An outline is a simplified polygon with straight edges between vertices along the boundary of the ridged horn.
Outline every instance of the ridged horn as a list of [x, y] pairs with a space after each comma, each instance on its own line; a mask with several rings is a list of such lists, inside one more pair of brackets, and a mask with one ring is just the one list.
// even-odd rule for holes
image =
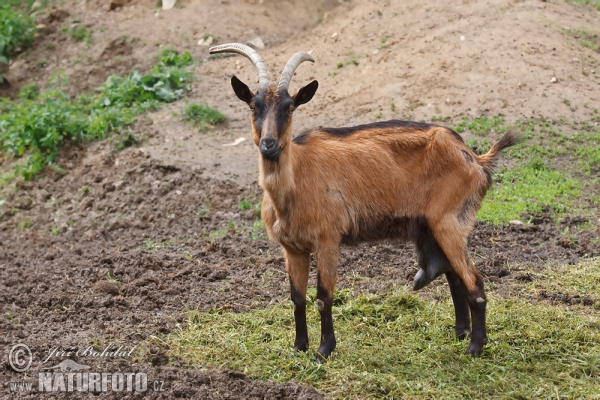
[[229, 52], [240, 54], [246, 57], [254, 63], [258, 71], [259, 77], [259, 88], [268, 88], [269, 84], [267, 67], [263, 60], [255, 50], [246, 45], [238, 43], [229, 43], [221, 45], [214, 46], [209, 49], [210, 54]]
[[282, 73], [278, 86], [278, 91], [284, 89], [287, 91], [292, 77], [296, 69], [301, 63], [305, 61], [309, 61], [314, 62], [315, 60], [312, 56], [307, 53], [303, 52], [298, 52], [292, 56], [286, 65]]

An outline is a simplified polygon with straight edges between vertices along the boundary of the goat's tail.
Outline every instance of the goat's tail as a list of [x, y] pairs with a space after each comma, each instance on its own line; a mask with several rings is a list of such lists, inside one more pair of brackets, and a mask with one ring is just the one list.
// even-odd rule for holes
[[517, 144], [521, 142], [521, 138], [515, 134], [513, 130], [509, 130], [498, 142], [496, 142], [488, 152], [478, 157], [478, 163], [483, 167], [486, 174], [490, 183], [491, 181], [491, 177], [495, 167], [497, 157], [501, 151], [507, 148]]

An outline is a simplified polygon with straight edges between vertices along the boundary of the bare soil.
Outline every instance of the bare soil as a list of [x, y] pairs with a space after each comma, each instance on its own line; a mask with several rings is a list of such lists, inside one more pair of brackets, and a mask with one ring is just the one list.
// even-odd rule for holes
[[[2, 189], [0, 228], [0, 337], [4, 361], [13, 343], [28, 343], [34, 355], [33, 372], [24, 379], [36, 382], [42, 356], [55, 346], [84, 348], [112, 343], [130, 345], [177, 330], [184, 310], [228, 309], [239, 312], [288, 300], [288, 283], [279, 246], [267, 240], [261, 230], [251, 228], [257, 221], [256, 212], [238, 208], [242, 198], [258, 203], [262, 195], [257, 185], [256, 151], [251, 140], [246, 107], [236, 99], [227, 81], [233, 72], [251, 85], [257, 79], [254, 67], [243, 58], [208, 59], [207, 47], [196, 45], [206, 32], [215, 36], [215, 43], [245, 42], [259, 35], [267, 46], [260, 51], [274, 80], [289, 57], [296, 51], [310, 50], [318, 62], [299, 67], [291, 90], [316, 78], [321, 84], [314, 100], [297, 113], [296, 127], [325, 125], [340, 126], [391, 118], [430, 119], [433, 115], [454, 117], [504, 114], [507, 119], [567, 117], [570, 121], [589, 119], [594, 108], [600, 108], [600, 54], [580, 45], [572, 32], [599, 29], [598, 12], [557, 1], [467, 1], [424, 5], [416, 1], [305, 1], [180, 1], [173, 11], [156, 10], [154, 0], [124, 1], [125, 5], [109, 11], [109, 1], [68, 1], [37, 16], [46, 26], [34, 48], [11, 66], [4, 95], [12, 95], [21, 85], [37, 81], [42, 86], [59, 67], [71, 81], [71, 91], [92, 90], [112, 74], [150, 68], [159, 45], [191, 51], [197, 60], [207, 60], [196, 67], [197, 78], [189, 101], [205, 102], [227, 114], [228, 122], [204, 134], [179, 119], [186, 99], [140, 119], [132, 129], [145, 140], [144, 146], [113, 153], [111, 141], [64, 149], [57, 161], [64, 171], [47, 169], [44, 177], [31, 182], [19, 181]], [[583, 257], [600, 256], [598, 221], [570, 217], [556, 224], [546, 212], [522, 217], [532, 226], [477, 224], [469, 243], [476, 265], [497, 292], [509, 294], [516, 282], [535, 279], [529, 272], [551, 261], [573, 263]], [[148, 392], [152, 398], [321, 398], [323, 394], [293, 382], [282, 384], [258, 381], [235, 371], [185, 369], [185, 360], [170, 359], [163, 347], [141, 346], [132, 359], [103, 361], [91, 358], [72, 358], [99, 371], [141, 371], [165, 382], [165, 392]], [[352, 288], [357, 292], [382, 292], [394, 286], [410, 284], [417, 270], [415, 253], [411, 245], [377, 242], [341, 251], [339, 288]], [[59, 28], [78, 21], [94, 30], [89, 47], [64, 35]], [[591, 306], [596, 299], [580, 298], [574, 293], [543, 293], [538, 300]], [[0, 368], [2, 382], [24, 380], [5, 363]], [[223, 147], [239, 137], [248, 139], [237, 146]]]

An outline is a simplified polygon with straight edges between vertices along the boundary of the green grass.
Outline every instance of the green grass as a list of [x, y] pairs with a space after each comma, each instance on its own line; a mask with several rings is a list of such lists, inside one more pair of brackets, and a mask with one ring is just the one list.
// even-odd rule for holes
[[492, 131], [499, 132], [504, 132], [508, 130], [509, 126], [501, 116], [495, 116], [490, 119], [486, 116], [484, 116], [471, 120], [464, 118], [454, 129], [457, 133], [462, 133], [468, 130], [472, 133], [479, 136], [484, 136]]
[[88, 46], [91, 44], [92, 40], [91, 38], [92, 32], [88, 27], [82, 25], [75, 27], [71, 27], [65, 26], [61, 27], [61, 32], [67, 35], [72, 38], [78, 42], [84, 42], [85, 45]]
[[191, 103], [186, 106], [182, 120], [190, 122], [201, 131], [206, 131], [210, 126], [220, 124], [226, 120], [225, 116], [217, 110], [206, 105], [195, 103]]
[[2, 68], [8, 64], [9, 60], [28, 47], [33, 43], [35, 30], [35, 21], [26, 14], [15, 8], [3, 3], [0, 7], [0, 83], [3, 82], [2, 73]]
[[158, 62], [147, 76], [134, 71], [125, 77], [113, 75], [93, 94], [83, 94], [74, 98], [61, 89], [66, 83], [64, 78], [56, 75], [50, 82], [49, 89], [37, 94], [35, 90], [29, 89], [23, 93], [19, 101], [0, 99], [0, 149], [15, 157], [25, 157], [28, 162], [17, 171], [28, 181], [45, 166], [53, 162], [59, 148], [66, 141], [85, 142], [101, 139], [113, 132], [119, 132], [128, 125], [134, 122], [137, 114], [159, 107], [162, 103], [171, 102], [180, 98], [189, 90], [192, 79], [191, 69], [194, 63], [189, 53], [178, 54], [174, 49], [167, 49], [158, 54]]
[[[352, 296], [348, 290], [338, 292], [334, 307], [334, 317], [338, 346], [333, 358], [324, 364], [314, 361], [319, 335], [319, 317], [314, 305], [315, 291], [309, 291], [307, 312], [311, 350], [307, 353], [293, 352], [293, 312], [288, 302], [243, 313], [219, 311], [204, 313], [191, 311], [183, 328], [163, 339], [173, 355], [182, 356], [192, 368], [230, 368], [264, 380], [287, 382], [294, 378], [299, 383], [312, 386], [334, 398], [456, 398], [593, 398], [600, 393], [600, 326], [597, 315], [586, 308], [573, 309], [540, 303], [532, 304], [521, 299], [504, 299], [494, 294], [490, 294], [488, 325], [490, 339], [481, 358], [472, 359], [464, 354], [467, 344], [453, 339], [453, 311], [449, 293], [441, 302], [423, 301], [403, 288], [395, 288], [386, 294]], [[595, 272], [593, 286], [588, 287], [598, 295], [598, 274], [600, 258], [587, 263], [583, 271]], [[572, 280], [585, 279], [585, 272]], [[567, 266], [574, 271], [579, 266]]]
[[[532, 119], [509, 124], [500, 116], [490, 117], [484, 116], [473, 120], [463, 119], [455, 129], [460, 132], [469, 131], [479, 136], [466, 140], [466, 144], [478, 154], [487, 152], [491, 146], [505, 131], [512, 129], [524, 139], [525, 143], [506, 150], [500, 157], [499, 165], [509, 165], [498, 168], [494, 175], [493, 184], [485, 197], [477, 218], [495, 223], [507, 222], [511, 220], [524, 218], [523, 213], [539, 212], [548, 209], [556, 219], [568, 214], [593, 215], [598, 211], [597, 203], [598, 191], [597, 186], [600, 169], [600, 132], [594, 120], [568, 124], [558, 121]], [[435, 117], [431, 120], [447, 122], [447, 118]]]
[[540, 212], [543, 208], [548, 207], [558, 216], [563, 215], [573, 205], [573, 200], [579, 196], [580, 190], [580, 182], [567, 174], [558, 171], [552, 168], [541, 158], [534, 158], [521, 165], [516, 165], [509, 169], [502, 169], [494, 174], [494, 183], [485, 197], [481, 208], [477, 216], [480, 220], [487, 220], [496, 223], [505, 222], [521, 218], [522, 212]]
[[599, 11], [600, 11], [600, 0], [567, 0], [568, 3], [575, 4], [590, 5], [594, 7]]

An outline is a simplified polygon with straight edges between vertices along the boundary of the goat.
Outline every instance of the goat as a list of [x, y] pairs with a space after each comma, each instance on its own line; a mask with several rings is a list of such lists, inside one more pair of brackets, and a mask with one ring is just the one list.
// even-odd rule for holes
[[253, 138], [259, 149], [259, 184], [264, 191], [262, 215], [269, 237], [282, 245], [289, 277], [295, 321], [295, 349], [305, 351], [309, 348], [306, 320], [306, 292], [308, 283], [310, 254], [315, 253], [317, 265], [317, 305], [321, 318], [321, 340], [317, 355], [327, 359], [336, 347], [332, 317], [332, 300], [337, 278], [339, 245], [392, 238], [416, 243], [420, 269], [415, 277], [413, 289], [418, 290], [444, 272], [448, 281], [455, 310], [455, 333], [460, 340], [472, 335], [467, 354], [479, 356], [486, 342], [486, 298], [483, 282], [467, 252], [467, 238], [474, 225], [475, 215], [490, 184], [494, 161], [500, 151], [517, 143], [518, 138], [510, 131], [485, 154], [479, 156], [466, 146], [461, 137], [451, 129], [431, 124], [396, 120], [343, 128], [319, 128], [305, 131], [292, 138], [292, 114], [295, 109], [311, 100], [319, 86], [316, 80], [303, 87], [292, 97], [287, 91], [290, 81], [299, 63], [315, 60], [307, 53], [295, 53], [285, 67], [277, 88], [270, 88], [266, 66], [256, 51], [245, 45], [233, 43], [212, 47], [210, 53], [233, 52], [243, 55], [254, 63], [259, 73], [259, 88], [255, 94], [235, 76], [230, 79], [235, 95], [250, 106]]

